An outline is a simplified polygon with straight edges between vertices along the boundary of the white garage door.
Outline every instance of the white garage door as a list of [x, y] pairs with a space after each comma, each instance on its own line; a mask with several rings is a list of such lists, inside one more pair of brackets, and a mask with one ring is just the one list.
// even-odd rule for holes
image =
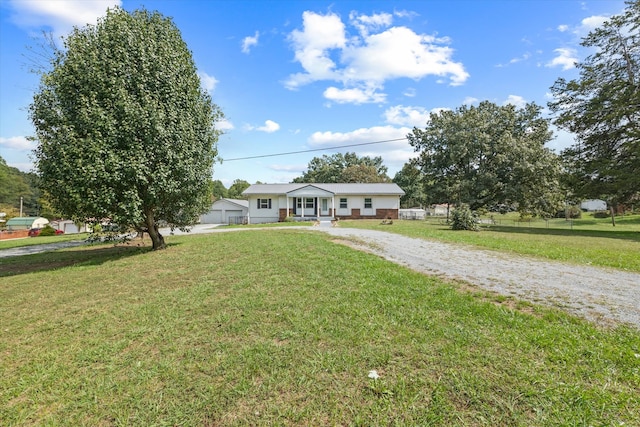
[[223, 223], [222, 218], [222, 211], [220, 210], [214, 210], [210, 211], [201, 217], [201, 223], [206, 224], [218, 224]]

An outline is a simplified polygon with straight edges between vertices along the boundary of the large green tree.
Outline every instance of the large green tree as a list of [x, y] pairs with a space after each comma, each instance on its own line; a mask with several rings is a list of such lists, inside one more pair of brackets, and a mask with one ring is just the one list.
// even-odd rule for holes
[[424, 207], [426, 198], [424, 191], [424, 185], [422, 173], [420, 169], [417, 165], [415, 159], [406, 163], [401, 170], [397, 172], [393, 179], [393, 182], [400, 186], [405, 193], [400, 200], [402, 208]]
[[531, 103], [519, 109], [512, 105], [501, 106], [485, 101], [476, 106], [463, 106], [454, 111], [447, 110], [432, 114], [425, 129], [415, 128], [408, 136], [409, 142], [420, 155], [414, 160], [422, 173], [426, 203], [468, 204], [472, 209], [487, 208], [503, 204], [516, 207], [522, 214], [547, 215], [554, 213], [562, 198], [559, 186], [559, 158], [544, 145], [553, 137], [547, 121], [540, 116], [541, 107]]
[[575, 134], [578, 142], [562, 153], [569, 164], [568, 170], [574, 175], [572, 191], [585, 198], [598, 198], [606, 200], [611, 207], [613, 222], [615, 208], [620, 203], [625, 203], [637, 198], [640, 191], [640, 0], [627, 2], [625, 13], [613, 17], [582, 40], [582, 45], [596, 51], [576, 65], [579, 71], [579, 78], [572, 80], [558, 79], [551, 89], [555, 100], [549, 103], [551, 110], [558, 113], [554, 124]]
[[158, 231], [159, 222], [164, 221], [178, 228], [188, 227], [209, 207], [212, 167], [217, 154], [216, 145], [219, 134], [214, 125], [223, 115], [201, 86], [193, 58], [174, 22], [158, 13], [141, 10], [130, 13], [115, 7], [95, 25], [77, 28], [66, 38], [64, 49], [55, 52], [51, 70], [42, 74], [41, 83], [29, 110], [39, 144], [35, 153], [42, 187], [50, 195], [53, 206], [67, 216], [82, 221], [107, 219], [149, 234], [155, 249], [165, 248], [164, 238]]
[[382, 157], [373, 157], [366, 156], [360, 157], [354, 152], [352, 153], [348, 152], [344, 154], [340, 153], [329, 156], [315, 157], [308, 163], [308, 170], [300, 177], [293, 180], [296, 183], [370, 183], [389, 182], [390, 180], [387, 174], [388, 167], [384, 166]]
[[245, 180], [240, 179], [236, 179], [229, 188], [227, 192], [227, 196], [232, 199], [245, 199], [246, 197], [242, 195], [242, 192], [248, 188], [251, 184]]

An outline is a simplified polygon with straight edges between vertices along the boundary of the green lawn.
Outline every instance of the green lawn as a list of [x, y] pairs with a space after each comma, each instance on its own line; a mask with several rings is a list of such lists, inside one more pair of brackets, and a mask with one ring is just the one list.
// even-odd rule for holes
[[[168, 250], [156, 252], [133, 245], [123, 247], [95, 246], [0, 260], [0, 425], [146, 425], [310, 425], [456, 425], [463, 426], [640, 425], [640, 330], [626, 327], [602, 328], [554, 310], [471, 290], [467, 287], [419, 274], [379, 258], [330, 241], [330, 236], [293, 229], [167, 237]], [[377, 370], [380, 379], [368, 379], [369, 370]]]
[[[640, 271], [640, 215], [620, 219], [617, 227], [605, 224], [601, 220], [585, 219], [579, 224], [575, 224], [573, 229], [555, 227], [545, 228], [543, 219], [534, 223], [534, 227], [522, 222], [518, 226], [500, 225], [483, 225], [480, 232], [451, 230], [442, 219], [433, 219], [426, 221], [418, 221], [408, 220], [394, 221], [392, 225], [383, 225], [377, 220], [340, 221], [341, 227], [368, 228], [391, 232], [413, 237], [475, 246], [476, 247], [578, 264], [600, 266], [632, 271]], [[561, 219], [553, 222], [566, 222]]]

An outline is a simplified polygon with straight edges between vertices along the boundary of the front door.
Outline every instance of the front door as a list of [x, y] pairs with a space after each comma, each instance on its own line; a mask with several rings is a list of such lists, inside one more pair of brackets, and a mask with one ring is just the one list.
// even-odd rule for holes
[[320, 211], [321, 216], [328, 216], [329, 214], [329, 199], [325, 198], [322, 198], [321, 201], [321, 213]]

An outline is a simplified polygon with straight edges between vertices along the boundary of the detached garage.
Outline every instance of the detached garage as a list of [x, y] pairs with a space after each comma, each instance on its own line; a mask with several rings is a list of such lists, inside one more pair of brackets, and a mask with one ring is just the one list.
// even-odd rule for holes
[[225, 199], [223, 198], [213, 203], [209, 211], [200, 217], [200, 223], [205, 224], [228, 224], [243, 223], [248, 214], [249, 204], [248, 200], [230, 199]]

